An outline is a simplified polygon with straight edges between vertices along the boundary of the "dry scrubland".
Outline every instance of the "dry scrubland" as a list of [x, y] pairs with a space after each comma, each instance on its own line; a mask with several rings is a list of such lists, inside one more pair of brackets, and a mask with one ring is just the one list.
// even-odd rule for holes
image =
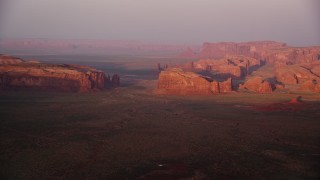
[[[196, 97], [185, 97], [153, 95], [151, 90], [142, 86], [130, 86], [104, 92], [80, 94], [42, 92], [44, 93], [22, 92], [0, 92], [1, 140], [1, 179], [132, 179], [136, 178], [147, 179], [176, 179], [181, 178], [210, 179], [214, 178], [223, 179], [233, 178], [256, 179], [267, 178], [292, 179], [319, 178], [320, 126], [320, 96], [313, 94], [306, 94], [302, 95], [306, 104], [297, 108], [293, 105], [280, 103], [289, 101], [298, 94], [271, 94], [267, 95], [246, 93], [242, 94], [236, 93], [216, 96]], [[265, 108], [270, 106], [274, 103], [286, 107], [281, 111]]]

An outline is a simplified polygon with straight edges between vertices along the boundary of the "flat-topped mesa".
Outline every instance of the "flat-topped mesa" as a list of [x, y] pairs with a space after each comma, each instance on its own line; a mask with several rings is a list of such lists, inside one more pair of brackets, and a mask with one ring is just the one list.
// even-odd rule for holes
[[309, 63], [314, 62], [320, 60], [320, 49], [319, 45], [314, 47], [301, 47], [303, 48], [290, 47], [278, 49], [268, 50], [263, 56], [267, 63], [276, 64], [290, 64]]
[[186, 72], [181, 69], [176, 68], [172, 68], [161, 72], [159, 76], [158, 85], [158, 89], [163, 91], [165, 94], [182, 95], [209, 95], [217, 93], [226, 93], [232, 91], [232, 80], [230, 79], [224, 82], [219, 82], [215, 81], [208, 77], [202, 76], [192, 72]]
[[59, 91], [82, 92], [86, 92], [97, 89], [98, 90], [104, 89], [105, 85], [105, 76], [104, 72], [88, 67], [83, 66], [69, 65], [59, 65], [36, 63], [30, 63], [26, 62], [12, 64], [0, 65], [0, 89], [33, 89], [40, 90]]
[[200, 52], [199, 55], [200, 58], [222, 58], [226, 56], [227, 55], [243, 55], [248, 57], [252, 57], [260, 59], [261, 55], [263, 55], [266, 50], [271, 49], [276, 49], [286, 47], [285, 43], [276, 42], [272, 41], [258, 41], [254, 42], [247, 42], [239, 43], [231, 42], [209, 43], [208, 42], [204, 43]]
[[219, 59], [202, 59], [188, 64], [184, 67], [186, 67], [192, 70], [201, 70], [210, 72], [214, 74], [215, 76], [225, 78], [242, 78], [249, 74], [255, 69], [261, 66], [261, 61], [254, 58], [247, 57], [243, 56], [228, 55], [223, 58]]
[[212, 58], [217, 59], [222, 58], [229, 55], [233, 56], [234, 55], [241, 55], [254, 58], [265, 61], [268, 63], [272, 64], [280, 62], [281, 63], [289, 63], [293, 64], [300, 63], [309, 63], [315, 61], [320, 60], [320, 46], [308, 47], [289, 47], [284, 43], [269, 41], [258, 41], [256, 42], [252, 42], [236, 43], [232, 42], [210, 43], [204, 43], [200, 52], [198, 55], [199, 58]]

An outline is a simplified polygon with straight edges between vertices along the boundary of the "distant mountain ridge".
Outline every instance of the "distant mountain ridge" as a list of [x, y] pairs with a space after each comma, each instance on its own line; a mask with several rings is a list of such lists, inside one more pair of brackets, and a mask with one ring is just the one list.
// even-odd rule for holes
[[[0, 39], [0, 49], [1, 53], [31, 53], [35, 54], [42, 53], [82, 53], [123, 54], [129, 53], [130, 54], [148, 53], [159, 54], [178, 54], [186, 49], [189, 45], [177, 45], [152, 43], [136, 41], [107, 40], [92, 40], [52, 39]], [[193, 48], [197, 48], [196, 46], [192, 46]]]

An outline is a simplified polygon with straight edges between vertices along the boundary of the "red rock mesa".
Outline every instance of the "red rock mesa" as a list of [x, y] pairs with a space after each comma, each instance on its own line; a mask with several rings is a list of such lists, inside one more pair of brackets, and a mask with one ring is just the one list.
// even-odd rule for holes
[[230, 79], [224, 82], [219, 82], [215, 81], [208, 77], [202, 76], [192, 72], [186, 72], [181, 69], [176, 68], [172, 68], [161, 72], [159, 76], [158, 89], [163, 91], [165, 94], [188, 95], [208, 95], [216, 93], [224, 93], [232, 91], [232, 80]]
[[38, 63], [31, 63], [15, 58], [1, 55], [0, 58], [0, 89], [28, 89], [51, 90], [65, 91], [78, 92], [86, 92], [97, 89], [98, 90], [104, 89], [105, 83], [105, 76], [104, 72], [88, 67], [83, 66], [69, 65], [58, 65]]

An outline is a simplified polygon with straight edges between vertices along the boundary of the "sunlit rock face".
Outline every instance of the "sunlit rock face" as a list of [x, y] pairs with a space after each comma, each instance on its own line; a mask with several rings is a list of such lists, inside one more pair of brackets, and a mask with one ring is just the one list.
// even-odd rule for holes
[[202, 59], [206, 58], [213, 59], [218, 59], [223, 58], [227, 56], [232, 56], [239, 55], [253, 58], [264, 61], [271, 64], [276, 63], [289, 63], [293, 64], [300, 63], [308, 63], [320, 60], [320, 46], [308, 47], [288, 47], [285, 43], [269, 41], [259, 41], [255, 42], [236, 43], [232, 42], [210, 43], [204, 43], [197, 57]]
[[158, 85], [158, 89], [164, 90], [166, 94], [185, 95], [210, 95], [216, 93], [223, 93], [232, 91], [232, 80], [230, 79], [224, 82], [219, 82], [215, 81], [208, 77], [202, 76], [192, 72], [186, 72], [181, 69], [173, 68], [174, 69], [169, 69], [161, 72], [159, 76]]
[[243, 85], [240, 85], [239, 89], [242, 90], [246, 90], [250, 91], [264, 94], [267, 93], [272, 93], [273, 91], [272, 83], [260, 77], [251, 77], [253, 78], [249, 78]]
[[0, 54], [0, 65], [2, 65], [15, 64], [24, 62], [23, 60], [19, 58], [6, 55], [4, 55]]
[[277, 80], [277, 81], [281, 82], [285, 84], [301, 84], [307, 81], [314, 80], [319, 81], [320, 79], [320, 60], [319, 62], [300, 64], [288, 65], [276, 66], [274, 72], [275, 70], [275, 76]]
[[59, 91], [82, 92], [87, 92], [93, 90], [100, 90], [104, 88], [105, 84], [105, 76], [104, 72], [88, 67], [83, 66], [69, 65], [58, 65], [38, 63], [30, 63], [28, 61], [13, 63], [0, 64], [0, 89], [30, 89]]
[[219, 88], [219, 93], [226, 93], [231, 92], [233, 91], [232, 84], [232, 79], [230, 78], [227, 80], [222, 82], [218, 82]]
[[[272, 89], [293, 90], [318, 92], [320, 73], [320, 46], [306, 47], [292, 47], [288, 46], [284, 43], [269, 41], [258, 41], [256, 42], [235, 43], [231, 42], [211, 43], [204, 43], [199, 53], [197, 54], [198, 60], [187, 63], [183, 67], [188, 70], [195, 72], [200, 72], [215, 78], [216, 79], [222, 79], [231, 78], [242, 81], [249, 76], [248, 82], [241, 87], [255, 92], [264, 93], [272, 92]], [[251, 76], [255, 76], [253, 72], [258, 70], [265, 65], [274, 66], [274, 72], [269, 71], [264, 73], [269, 74], [269, 78], [273, 81], [267, 81], [263, 79], [252, 78]]]
[[313, 92], [320, 93], [320, 81], [318, 80], [310, 80], [306, 81], [303, 83], [301, 85], [299, 89], [299, 90], [304, 91], [309, 91]]
[[288, 47], [286, 48], [282, 48], [278, 49], [268, 50], [266, 54], [264, 54], [264, 59], [265, 59], [267, 63], [287, 64], [313, 63], [312, 62], [320, 61], [320, 47], [308, 47], [298, 48], [292, 47]]
[[244, 77], [249, 74], [255, 69], [261, 66], [261, 61], [254, 58], [247, 57], [243, 56], [235, 56], [229, 55], [225, 57], [220, 59], [201, 59], [185, 65], [186, 68], [192, 70], [198, 70], [207, 71], [211, 73], [216, 75], [217, 77], [232, 78], [240, 78]]
[[275, 66], [274, 70], [276, 79], [279, 82], [284, 83], [282, 84], [294, 85], [298, 86], [300, 91], [320, 92], [320, 61], [313, 61], [315, 62], [289, 65], [283, 65], [285, 64]]

